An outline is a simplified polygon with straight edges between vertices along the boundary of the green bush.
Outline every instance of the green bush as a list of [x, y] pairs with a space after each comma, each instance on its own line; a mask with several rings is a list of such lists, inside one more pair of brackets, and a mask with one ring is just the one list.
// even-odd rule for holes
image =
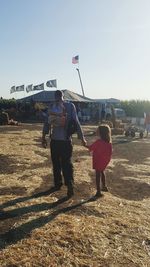
[[131, 100], [127, 101], [121, 101], [121, 106], [125, 111], [127, 116], [134, 117], [142, 117], [144, 116], [144, 112], [150, 112], [150, 101], [142, 100]]

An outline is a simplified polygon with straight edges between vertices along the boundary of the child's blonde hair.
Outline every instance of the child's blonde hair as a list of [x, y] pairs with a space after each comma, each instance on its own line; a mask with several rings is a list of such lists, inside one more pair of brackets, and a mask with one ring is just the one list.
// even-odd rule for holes
[[99, 126], [97, 130], [97, 133], [103, 141], [110, 143], [112, 142], [111, 137], [111, 127], [110, 129], [109, 125], [105, 124], [103, 124]]

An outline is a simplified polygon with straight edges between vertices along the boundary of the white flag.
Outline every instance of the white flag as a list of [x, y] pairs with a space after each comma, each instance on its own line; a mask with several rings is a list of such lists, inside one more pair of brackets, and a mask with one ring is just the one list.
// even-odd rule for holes
[[33, 86], [33, 90], [44, 90], [44, 83], [40, 84], [35, 86]]
[[17, 86], [15, 91], [17, 92], [22, 91], [24, 91], [24, 85], [20, 85], [22, 86]]
[[16, 91], [16, 87], [14, 86], [12, 86], [10, 90], [10, 93], [14, 93]]
[[33, 84], [29, 84], [31, 85], [26, 86], [26, 91], [27, 93], [33, 90]]
[[46, 86], [49, 87], [56, 87], [57, 89], [57, 80], [56, 79], [54, 80], [50, 80], [46, 82]]

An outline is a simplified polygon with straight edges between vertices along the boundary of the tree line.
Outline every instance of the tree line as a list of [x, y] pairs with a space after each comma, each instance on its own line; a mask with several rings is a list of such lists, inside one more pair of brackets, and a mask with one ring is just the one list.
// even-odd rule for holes
[[[146, 113], [150, 112], [150, 101], [146, 100], [126, 100], [120, 102], [120, 107], [124, 109], [126, 113], [127, 116], [132, 117], [143, 117], [145, 111], [145, 113]], [[14, 99], [5, 99], [1, 98], [0, 101], [0, 110], [5, 109], [3, 110], [7, 110], [12, 108], [16, 108], [16, 110], [19, 106], [19, 109], [23, 106], [25, 110], [33, 109], [35, 103], [32, 102], [28, 103], [20, 103]]]
[[143, 117], [144, 115], [144, 113], [146, 113], [150, 112], [150, 101], [146, 100], [127, 100], [129, 101], [125, 100], [127, 101], [121, 101], [121, 106], [125, 111], [127, 116], [132, 117]]

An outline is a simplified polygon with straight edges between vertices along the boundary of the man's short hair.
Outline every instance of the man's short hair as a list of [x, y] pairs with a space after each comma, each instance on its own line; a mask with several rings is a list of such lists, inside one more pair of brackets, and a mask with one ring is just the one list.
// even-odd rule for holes
[[63, 98], [63, 92], [60, 90], [56, 90], [55, 93], [55, 99], [58, 100]]

